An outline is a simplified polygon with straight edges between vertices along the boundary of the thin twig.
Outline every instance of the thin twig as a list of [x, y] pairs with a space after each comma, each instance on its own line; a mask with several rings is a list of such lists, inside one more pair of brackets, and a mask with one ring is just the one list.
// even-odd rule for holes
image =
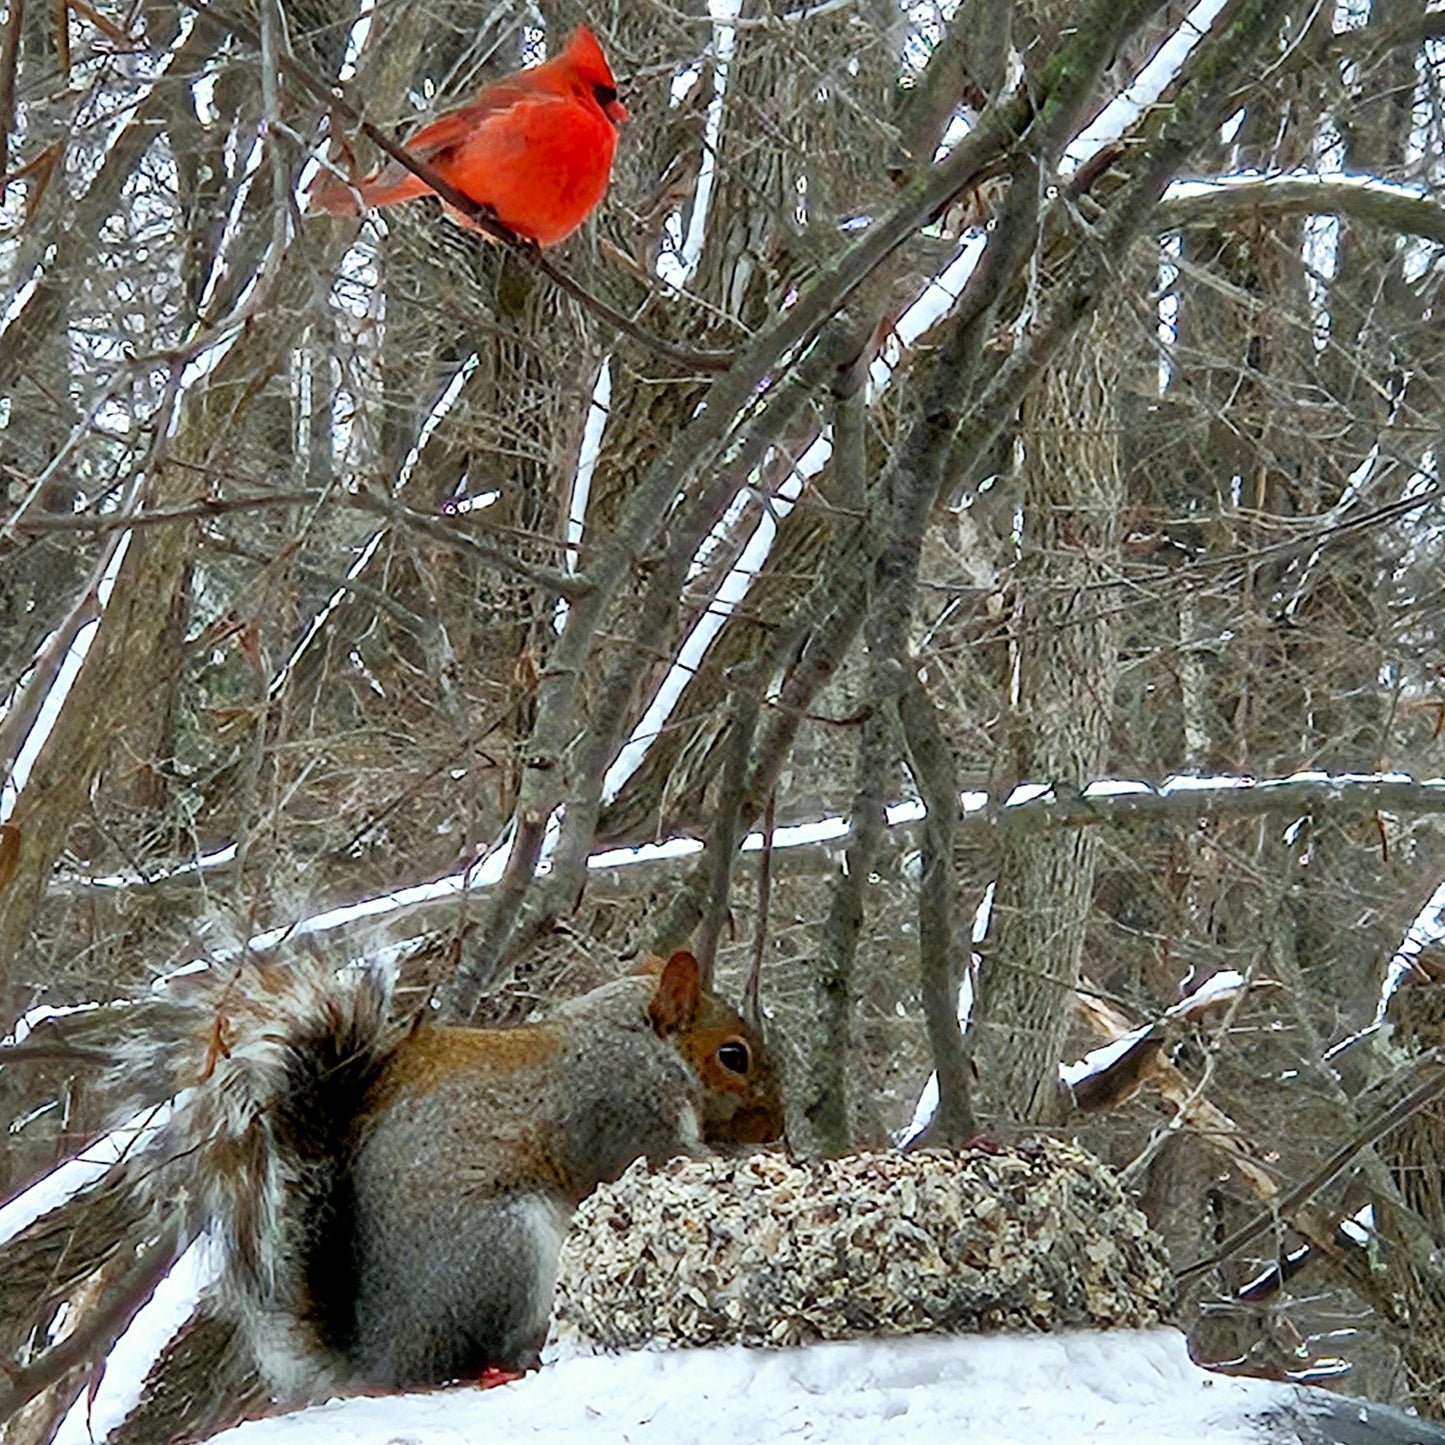
[[750, 964], [742, 996], [744, 1017], [757, 1027], [761, 1022], [760, 986], [770, 908], [776, 809], [776, 789], [768, 795], [762, 823], [762, 843], [757, 882], [757, 913]]
[[733, 864], [737, 851], [739, 818], [751, 749], [759, 712], [757, 672], [745, 663], [732, 671], [733, 692], [722, 787], [707, 848], [712, 860], [712, 888], [697, 954], [704, 982], [711, 987], [718, 944], [728, 912]]
[[151, 1245], [138, 1253], [135, 1263], [115, 1288], [109, 1301], [59, 1343], [23, 1369], [8, 1370], [9, 1386], [0, 1390], [0, 1422], [10, 1416], [76, 1367], [103, 1358], [178, 1258], [183, 1246], [180, 1225], [172, 1220]]
[[4, 204], [8, 188], [3, 179], [8, 173], [8, 165], [10, 136], [15, 116], [16, 80], [20, 38], [24, 28], [24, 0], [9, 0], [7, 23], [3, 40], [0, 44], [0, 205]]
[[1198, 1276], [1219, 1265], [1309, 1200], [1332, 1180], [1360, 1153], [1445, 1092], [1445, 1065], [1433, 1054], [1422, 1059], [1416, 1071], [1427, 1075], [1423, 1082], [1393, 1106], [1378, 1114], [1335, 1151], [1307, 1178], [1271, 1202], [1270, 1206], [1224, 1240], [1215, 1253], [1176, 1271], [1176, 1279], [1182, 1283]]
[[348, 505], [406, 526], [442, 544], [537, 585], [553, 595], [575, 602], [590, 592], [590, 586], [585, 577], [571, 576], [558, 569], [530, 564], [503, 550], [466, 535], [445, 519], [409, 508], [389, 497], [367, 490], [341, 493]]
[[123, 511], [101, 514], [87, 512], [21, 518], [15, 524], [15, 531], [22, 534], [82, 533], [102, 534], [213, 518], [224, 514], [300, 504], [320, 500], [325, 494], [314, 489], [232, 498], [207, 498], [184, 507], [145, 512]]

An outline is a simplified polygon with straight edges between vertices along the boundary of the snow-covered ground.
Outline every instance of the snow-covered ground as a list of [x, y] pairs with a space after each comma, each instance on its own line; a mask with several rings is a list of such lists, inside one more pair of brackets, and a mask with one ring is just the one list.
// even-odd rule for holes
[[917, 1336], [774, 1350], [724, 1348], [576, 1358], [551, 1364], [521, 1382], [485, 1391], [457, 1388], [426, 1393], [341, 1401], [271, 1420], [252, 1421], [214, 1438], [230, 1445], [502, 1445], [515, 1441], [760, 1445], [770, 1442], [948, 1442], [960, 1445], [1168, 1445], [1172, 1442], [1367, 1442], [1371, 1445], [1445, 1442], [1441, 1428], [1318, 1391], [1207, 1373], [1189, 1361], [1183, 1336], [1170, 1329], [1023, 1336]]

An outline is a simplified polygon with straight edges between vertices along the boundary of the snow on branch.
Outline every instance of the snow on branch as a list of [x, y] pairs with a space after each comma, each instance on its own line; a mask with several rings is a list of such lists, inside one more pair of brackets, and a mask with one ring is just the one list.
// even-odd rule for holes
[[1173, 777], [1158, 787], [1142, 782], [1098, 781], [1080, 792], [1053, 786], [1039, 793], [1035, 784], [1020, 798], [1021, 789], [1003, 803], [965, 794], [964, 827], [1023, 828], [1101, 824], [1119, 825], [1158, 820], [1182, 820], [1210, 816], [1245, 817], [1280, 812], [1391, 813], [1410, 816], [1445, 812], [1445, 778], [1418, 780], [1404, 773], [1335, 775], [1317, 771], [1305, 771], [1284, 777], [1260, 779], [1239, 776]]
[[1178, 182], [1169, 189], [1157, 212], [1159, 230], [1172, 230], [1199, 223], [1216, 225], [1265, 210], [1278, 214], [1339, 215], [1445, 245], [1445, 207], [1428, 197], [1417, 187], [1392, 184], [1369, 175], [1353, 174], [1322, 175], [1307, 173], [1267, 176], [1248, 173], [1203, 181]]

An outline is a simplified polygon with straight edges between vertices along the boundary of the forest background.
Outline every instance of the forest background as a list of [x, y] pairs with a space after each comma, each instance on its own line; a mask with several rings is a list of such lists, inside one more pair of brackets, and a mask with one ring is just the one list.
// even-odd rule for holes
[[[1437, 1071], [1445, 1024], [1428, 925], [1445, 866], [1440, 476], [1445, 14], [1418, 0], [959, 0], [958, 5], [630, 0], [604, 5], [355, 0], [9, 0], [0, 58], [0, 456], [8, 496], [0, 527], [0, 1014], [124, 995], [187, 961], [313, 939], [346, 953], [395, 946], [448, 1015], [504, 1021], [594, 984], [640, 953], [691, 943], [735, 992], [757, 965], [799, 1149], [881, 1147], [902, 1136], [935, 1069], [934, 1143], [1049, 1127], [1078, 1136], [1120, 1168], [1188, 1275], [1181, 1308], [1199, 1358], [1445, 1410], [1445, 1119], [1427, 1102], [1387, 1135], [1370, 1122]], [[548, 262], [468, 235], [426, 202], [360, 224], [304, 214], [317, 155], [376, 157], [360, 119], [395, 138], [587, 20], [605, 41], [630, 112], [608, 201]], [[89, 1128], [83, 1091], [32, 1068], [0, 1072], [1, 1194], [71, 1150]], [[1058, 1067], [1116, 1039], [1127, 1043], [1062, 1088]], [[1213, 975], [1210, 1007], [1176, 1006]]]

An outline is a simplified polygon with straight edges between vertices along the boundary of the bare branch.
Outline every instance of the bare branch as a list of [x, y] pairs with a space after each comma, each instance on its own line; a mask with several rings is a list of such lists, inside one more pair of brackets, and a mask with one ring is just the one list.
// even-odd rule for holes
[[359, 510], [397, 522], [449, 548], [472, 557], [488, 566], [535, 584], [552, 595], [576, 601], [586, 596], [592, 588], [587, 579], [573, 576], [556, 569], [530, 564], [508, 552], [467, 535], [446, 519], [417, 511], [390, 498], [369, 490], [341, 493], [347, 504]]
[[848, 1102], [857, 949], [864, 922], [866, 889], [885, 827], [884, 805], [891, 773], [893, 718], [880, 708], [865, 718], [859, 737], [849, 839], [842, 862], [832, 881], [829, 911], [813, 972], [814, 1016], [804, 1109], [814, 1133], [816, 1147], [826, 1156], [842, 1154], [850, 1147], [851, 1131]]
[[1256, 215], [1339, 215], [1396, 232], [1445, 244], [1445, 207], [1431, 199], [1367, 177], [1333, 179], [1283, 176], [1240, 179], [1203, 187], [1187, 195], [1165, 199], [1157, 210], [1157, 229], [1172, 230], [1200, 224], [1218, 226]]
[[772, 889], [776, 796], [770, 795], [764, 811], [762, 826], [762, 846], [759, 857], [757, 887], [757, 914], [749, 966], [742, 998], [744, 1016], [756, 1027], [761, 1027], [762, 1019], [761, 998], [761, 977], [765, 951]]
[[1181, 1284], [1209, 1271], [1270, 1229], [1280, 1218], [1288, 1218], [1296, 1208], [1307, 1203], [1363, 1151], [1445, 1092], [1445, 1067], [1434, 1055], [1418, 1060], [1415, 1072], [1423, 1078], [1403, 1099], [1379, 1113], [1332, 1153], [1314, 1172], [1273, 1201], [1270, 1208], [1261, 1212], [1225, 1239], [1214, 1254], [1175, 1270]]
[[711, 987], [718, 944], [729, 912], [731, 878], [738, 842], [739, 822], [748, 765], [759, 712], [759, 679], [755, 667], [743, 666], [730, 679], [732, 686], [729, 732], [721, 792], [714, 811], [714, 825], [706, 846], [713, 868], [713, 885], [697, 954], [705, 982]]
[[224, 515], [318, 502], [326, 494], [315, 491], [291, 491], [243, 497], [207, 498], [186, 506], [149, 511], [81, 512], [63, 515], [24, 516], [14, 522], [14, 531], [23, 534], [50, 534], [65, 533], [98, 534], [135, 530], [190, 521], [203, 521]]
[[10, 0], [4, 37], [0, 42], [0, 205], [4, 204], [8, 188], [9, 156], [10, 139], [15, 117], [16, 76], [21, 36], [24, 30], [24, 0]]
[[1047, 792], [1015, 802], [999, 801], [968, 809], [961, 823], [966, 830], [1080, 826], [1101, 822], [1120, 827], [1166, 819], [1196, 819], [1272, 815], [1299, 816], [1304, 814], [1343, 815], [1380, 812], [1402, 816], [1422, 816], [1445, 812], [1445, 782], [1434, 779], [1423, 781], [1397, 777], [1334, 777], [1305, 774], [1295, 777], [1259, 780], [1235, 778], [1189, 781], [1187, 785], [1160, 792], [1141, 784], [1125, 784], [1129, 791], [1113, 791], [1113, 785], [1057, 794]]
[[77, 1366], [101, 1360], [161, 1282], [184, 1247], [180, 1226], [172, 1220], [157, 1237], [137, 1253], [135, 1263], [110, 1292], [110, 1300], [62, 1340], [25, 1368], [8, 1370], [9, 1386], [0, 1389], [0, 1420], [6, 1419]]
[[967, 952], [961, 954], [954, 936], [954, 900], [958, 892], [953, 843], [957, 812], [952, 802], [959, 796], [954, 763], [935, 705], [915, 672], [899, 697], [899, 711], [912, 772], [927, 810], [923, 831], [918, 914], [921, 993], [938, 1086], [938, 1108], [926, 1131], [926, 1143], [958, 1148], [976, 1133], [962, 1035], [958, 1018], [958, 957], [967, 965]]

